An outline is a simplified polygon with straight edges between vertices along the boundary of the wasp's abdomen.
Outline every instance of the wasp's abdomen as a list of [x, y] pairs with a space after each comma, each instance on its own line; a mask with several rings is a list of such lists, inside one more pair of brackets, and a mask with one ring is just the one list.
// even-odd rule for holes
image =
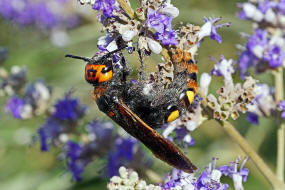
[[198, 89], [197, 80], [198, 67], [197, 66], [193, 60], [191, 53], [187, 52], [177, 48], [177, 49], [173, 51], [172, 60], [177, 67], [181, 67], [179, 68], [183, 71], [180, 72], [186, 72], [186, 88], [183, 95], [185, 95], [182, 97], [185, 97], [188, 103], [192, 104], [193, 101], [196, 93], [197, 93]]

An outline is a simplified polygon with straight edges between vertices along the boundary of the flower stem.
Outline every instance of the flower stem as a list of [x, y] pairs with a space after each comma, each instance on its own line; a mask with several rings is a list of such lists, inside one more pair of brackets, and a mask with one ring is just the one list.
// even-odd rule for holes
[[149, 170], [145, 170], [147, 171], [145, 172], [147, 177], [150, 179], [151, 179], [152, 182], [157, 183], [161, 183], [163, 180], [162, 179], [155, 171], [148, 169]]
[[277, 165], [276, 172], [277, 176], [280, 180], [284, 181], [284, 163], [285, 155], [284, 151], [285, 147], [285, 123], [282, 123], [279, 128], [277, 134], [278, 135], [277, 138], [278, 138], [277, 141]]
[[128, 16], [132, 19], [136, 18], [135, 17], [135, 13], [134, 11], [130, 6], [125, 0], [117, 0], [117, 1]]
[[239, 145], [242, 149], [251, 159], [260, 171], [272, 185], [274, 189], [275, 190], [284, 190], [285, 188], [285, 184], [278, 179], [272, 171], [266, 164], [262, 159], [248, 143], [239, 133], [232, 124], [226, 121], [219, 121], [220, 124], [228, 135]]
[[[283, 122], [281, 122], [277, 132], [277, 160], [276, 173], [278, 177], [281, 181], [284, 181], [284, 168], [285, 150], [285, 139], [284, 141], [285, 135], [285, 123]], [[279, 67], [277, 71], [274, 73], [275, 83], [275, 93], [276, 101], [278, 102], [284, 99], [284, 89], [283, 72], [283, 68], [281, 67]]]

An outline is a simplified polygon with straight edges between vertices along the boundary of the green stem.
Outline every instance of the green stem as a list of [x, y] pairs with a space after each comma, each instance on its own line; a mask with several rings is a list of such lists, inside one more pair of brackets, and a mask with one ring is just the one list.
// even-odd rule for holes
[[152, 182], [156, 183], [160, 183], [164, 180], [159, 176], [161, 175], [158, 175], [155, 171], [148, 169], [145, 171], [146, 176], [150, 179], [151, 179]]
[[[284, 181], [284, 168], [285, 150], [285, 139], [284, 141], [285, 135], [285, 123], [283, 122], [281, 122], [277, 132], [277, 160], [276, 173], [278, 177], [281, 181]], [[284, 99], [284, 89], [283, 72], [283, 68], [281, 67], [279, 67], [277, 71], [277, 72], [274, 73], [275, 83], [275, 93], [276, 101], [278, 102]]]
[[280, 181], [275, 175], [272, 171], [262, 159], [248, 143], [240, 134], [235, 128], [232, 124], [226, 121], [219, 121], [220, 124], [228, 135], [239, 145], [242, 149], [251, 159], [260, 171], [272, 185], [274, 189], [275, 190], [284, 190], [285, 188], [285, 184]]
[[128, 16], [132, 19], [136, 18], [135, 17], [135, 13], [134, 11], [125, 0], [117, 0], [117, 1]]

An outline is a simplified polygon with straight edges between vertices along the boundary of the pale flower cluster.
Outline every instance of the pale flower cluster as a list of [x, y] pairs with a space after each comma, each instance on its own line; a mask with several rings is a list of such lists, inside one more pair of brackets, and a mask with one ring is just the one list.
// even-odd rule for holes
[[154, 186], [156, 185], [150, 184], [149, 185], [143, 180], [139, 179], [137, 172], [129, 170], [124, 167], [120, 167], [119, 170], [119, 172], [120, 176], [113, 176], [107, 186], [108, 189], [111, 190], [161, 190], [161, 187], [159, 186]]

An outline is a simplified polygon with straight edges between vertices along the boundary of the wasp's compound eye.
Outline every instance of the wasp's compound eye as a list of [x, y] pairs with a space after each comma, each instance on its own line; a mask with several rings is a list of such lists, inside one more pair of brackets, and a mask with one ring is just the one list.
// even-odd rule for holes
[[87, 64], [85, 68], [85, 77], [86, 81], [92, 84], [96, 84], [109, 81], [112, 77], [113, 75], [113, 71], [111, 66], [102, 65], [88, 64]]
[[168, 109], [168, 113], [166, 118], [166, 122], [168, 122], [168, 123], [173, 121], [177, 119], [180, 115], [180, 112], [176, 106], [170, 105], [169, 107], [168, 105], [167, 111]]

